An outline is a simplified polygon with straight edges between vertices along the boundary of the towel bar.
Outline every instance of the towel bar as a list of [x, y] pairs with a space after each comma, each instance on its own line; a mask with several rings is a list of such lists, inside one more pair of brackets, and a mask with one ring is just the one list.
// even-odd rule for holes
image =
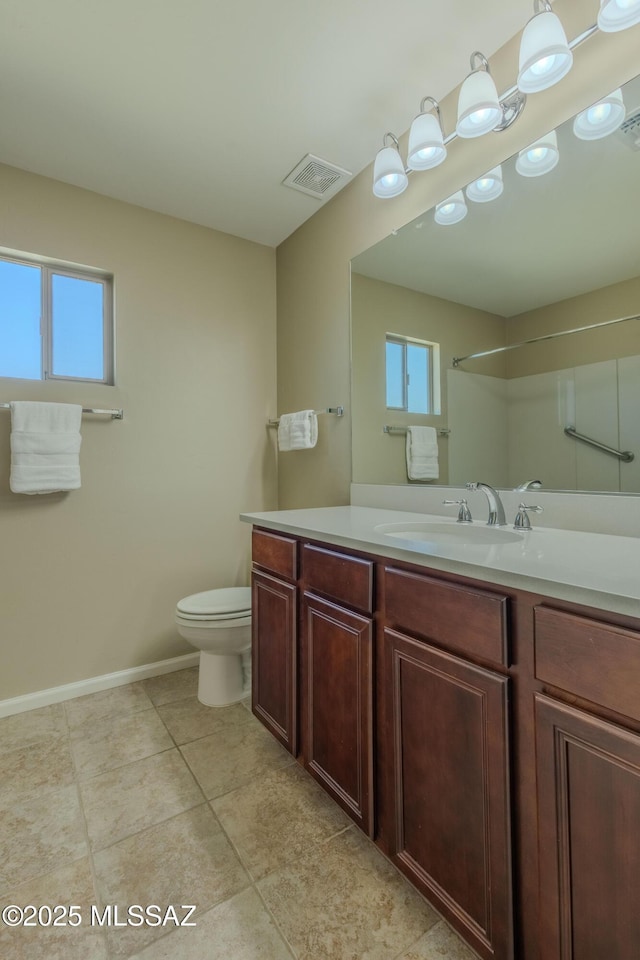
[[[407, 434], [407, 427], [388, 425], [384, 425], [382, 428], [382, 432], [386, 434]], [[437, 436], [445, 437], [449, 437], [451, 432], [450, 428], [436, 428]]]
[[[124, 419], [124, 414], [123, 409], [111, 409], [89, 408], [82, 407], [82, 414], [91, 414], [110, 415], [111, 419], [116, 419], [120, 420]], [[10, 409], [10, 403], [0, 403], [0, 409]]]
[[[344, 414], [344, 407], [340, 405], [336, 407], [331, 407], [321, 410], [317, 410], [313, 412], [317, 415], [328, 414], [334, 414], [339, 417], [342, 417]], [[271, 419], [267, 421], [267, 426], [278, 426], [279, 422], [279, 419]]]

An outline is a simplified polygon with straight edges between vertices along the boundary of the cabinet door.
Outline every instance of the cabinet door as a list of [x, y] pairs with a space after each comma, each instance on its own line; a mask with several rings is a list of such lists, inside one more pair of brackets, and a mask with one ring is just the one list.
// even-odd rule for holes
[[369, 836], [373, 833], [372, 646], [372, 620], [305, 593], [303, 601], [304, 612], [305, 678], [303, 709], [306, 720], [305, 767]]
[[637, 960], [640, 955], [640, 736], [539, 694], [536, 701], [539, 824], [541, 957], [548, 960]]
[[297, 701], [297, 587], [265, 574], [254, 572], [252, 576], [252, 706], [253, 712], [291, 754], [296, 756], [298, 748]]
[[387, 755], [392, 757], [394, 832], [390, 857], [482, 957], [505, 959], [513, 957], [510, 815], [508, 771], [508, 679], [388, 629], [384, 633], [387, 709], [390, 725]]

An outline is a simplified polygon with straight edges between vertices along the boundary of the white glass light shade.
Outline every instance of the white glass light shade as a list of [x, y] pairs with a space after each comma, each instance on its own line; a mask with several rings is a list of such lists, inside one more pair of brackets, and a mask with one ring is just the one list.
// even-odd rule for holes
[[564, 77], [570, 70], [573, 62], [573, 55], [569, 47], [564, 29], [557, 15], [550, 11], [545, 11], [534, 16], [526, 25], [521, 40], [517, 86], [520, 91], [527, 94], [542, 91], [552, 86]]
[[598, 28], [604, 32], [616, 32], [640, 23], [640, 0], [602, 0], [597, 20]]
[[398, 150], [393, 146], [385, 146], [377, 153], [374, 165], [374, 178], [373, 189], [374, 195], [380, 198], [392, 198], [401, 194], [408, 187], [408, 179]]
[[442, 130], [436, 116], [432, 113], [421, 113], [414, 119], [410, 129], [407, 164], [410, 169], [418, 171], [430, 169], [442, 163], [446, 157], [447, 153], [443, 140]]
[[516, 171], [521, 175], [527, 177], [541, 176], [551, 171], [557, 164], [559, 160], [559, 153], [555, 129], [520, 152], [516, 162]]
[[603, 138], [609, 135], [619, 128], [625, 119], [626, 112], [621, 90], [617, 89], [613, 93], [594, 104], [576, 116], [573, 126], [573, 132], [580, 140], [594, 140]]
[[458, 116], [456, 131], [460, 138], [473, 138], [486, 134], [492, 130], [502, 121], [503, 115], [499, 101], [496, 87], [492, 77], [486, 70], [480, 69], [470, 74], [463, 83], [460, 91], [458, 105]]
[[468, 199], [474, 202], [488, 202], [498, 198], [502, 194], [504, 186], [503, 184], [502, 169], [499, 165], [483, 176], [477, 179], [468, 185], [466, 189], [466, 195]]
[[459, 222], [466, 216], [468, 211], [464, 199], [462, 191], [457, 191], [456, 193], [436, 206], [434, 217], [435, 221], [441, 225], [451, 225]]

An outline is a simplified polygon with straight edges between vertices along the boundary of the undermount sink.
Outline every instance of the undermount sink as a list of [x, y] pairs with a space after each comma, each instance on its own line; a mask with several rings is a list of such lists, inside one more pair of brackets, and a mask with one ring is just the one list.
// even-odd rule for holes
[[523, 535], [503, 527], [485, 525], [474, 523], [466, 523], [427, 521], [416, 521], [412, 522], [386, 523], [374, 527], [375, 531], [384, 535], [406, 540], [444, 542], [473, 545], [514, 543], [523, 540]]

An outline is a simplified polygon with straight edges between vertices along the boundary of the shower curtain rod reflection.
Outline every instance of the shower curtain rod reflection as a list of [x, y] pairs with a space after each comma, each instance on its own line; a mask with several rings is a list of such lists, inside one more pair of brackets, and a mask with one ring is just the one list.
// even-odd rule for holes
[[[89, 408], [82, 407], [82, 413], [85, 414], [110, 415], [111, 419], [116, 419], [120, 420], [124, 419], [124, 413], [123, 409], [111, 409]], [[8, 410], [12, 408], [10, 403], [0, 403], [0, 409], [4, 409]]]
[[457, 367], [464, 361], [488, 356], [512, 350], [527, 345], [557, 338], [568, 335], [591, 330], [627, 321], [640, 319], [640, 315], [631, 315], [567, 330], [552, 333], [490, 350], [475, 353], [462, 357], [454, 357], [452, 361], [453, 367]]

